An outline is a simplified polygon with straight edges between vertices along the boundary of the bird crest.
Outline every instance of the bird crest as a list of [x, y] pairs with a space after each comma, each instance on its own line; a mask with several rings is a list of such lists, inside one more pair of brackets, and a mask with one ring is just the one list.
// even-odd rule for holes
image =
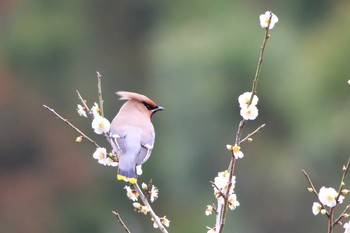
[[116, 93], [120, 98], [120, 100], [135, 100], [142, 103], [146, 103], [152, 106], [152, 107], [156, 107], [157, 105], [154, 101], [147, 97], [148, 96], [143, 95], [133, 92], [121, 91], [116, 92]]

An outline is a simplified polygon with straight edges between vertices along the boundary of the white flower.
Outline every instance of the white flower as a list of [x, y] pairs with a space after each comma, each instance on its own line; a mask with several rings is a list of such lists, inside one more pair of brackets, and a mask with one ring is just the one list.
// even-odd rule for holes
[[169, 221], [165, 215], [164, 217], [160, 218], [161, 222], [164, 226], [169, 227], [170, 221], [170, 219]]
[[158, 197], [159, 190], [153, 185], [152, 186], [152, 187], [150, 191], [149, 192], [150, 197], [150, 201], [153, 203]]
[[320, 190], [318, 195], [320, 202], [324, 205], [332, 208], [333, 207], [337, 204], [336, 201], [337, 196], [338, 194], [335, 189], [330, 187], [331, 188], [326, 188], [323, 186]]
[[[228, 186], [229, 181], [229, 177], [230, 173], [226, 170], [222, 172], [219, 172], [217, 177], [215, 177], [214, 182], [214, 186], [213, 184], [214, 190], [214, 194], [216, 198], [220, 198], [221, 196], [221, 194], [226, 194]], [[232, 181], [231, 179], [232, 184], [229, 191], [229, 194], [233, 193], [236, 181], [236, 177], [234, 176], [232, 176]]]
[[140, 213], [142, 213], [146, 215], [149, 211], [148, 207], [146, 206], [144, 206], [137, 202], [134, 202], [133, 205], [136, 210]]
[[256, 119], [256, 118], [258, 115], [258, 108], [254, 105], [249, 105], [251, 106], [241, 108], [240, 113], [240, 115], [244, 118], [242, 119], [248, 120], [252, 120]]
[[321, 212], [322, 207], [320, 203], [316, 202], [314, 202], [312, 208], [312, 213], [315, 215], [319, 214], [320, 210]]
[[[249, 104], [251, 97], [252, 93], [250, 92], [246, 92], [242, 94], [238, 97], [238, 101], [241, 108], [247, 107]], [[257, 105], [259, 99], [255, 94], [250, 104], [251, 105]]]
[[136, 202], [134, 202], [133, 205], [135, 209], [141, 209], [142, 207], [142, 205], [140, 203]]
[[216, 229], [214, 226], [213, 228], [207, 227], [208, 230], [207, 233], [216, 233]]
[[350, 80], [349, 78], [348, 83], [350, 86]]
[[[167, 218], [166, 216], [163, 217], [162, 218], [161, 216], [160, 221], [164, 226], [169, 227], [170, 222]], [[153, 226], [154, 228], [158, 228], [158, 224], [154, 220], [152, 217], [151, 219], [153, 222]]]
[[105, 165], [114, 167], [118, 166], [118, 162], [114, 161], [112, 158], [108, 157], [105, 159]]
[[214, 210], [213, 205], [207, 205], [207, 207], [205, 211], [205, 215], [209, 216], [210, 215], [212, 214], [213, 210]]
[[345, 223], [343, 227], [345, 229], [344, 233], [350, 233], [350, 221], [346, 223]]
[[98, 163], [105, 165], [106, 165], [106, 163], [107, 153], [105, 148], [97, 148], [95, 152], [93, 154], [93, 158], [97, 159], [98, 161]]
[[240, 204], [237, 199], [237, 195], [235, 194], [230, 194], [229, 198], [228, 199], [229, 208], [232, 210], [233, 210], [240, 205]]
[[125, 189], [127, 193], [127, 197], [131, 200], [133, 201], [137, 201], [138, 199], [139, 194], [136, 192], [136, 190], [130, 188], [130, 186], [125, 186], [124, 189]]
[[87, 114], [85, 109], [86, 108], [81, 105], [79, 103], [77, 106], [77, 109], [76, 109], [79, 115], [79, 116], [83, 116], [83, 117], [87, 118]]
[[100, 109], [97, 103], [95, 101], [94, 106], [91, 107], [91, 112], [92, 112], [94, 117], [96, 117], [100, 116]]
[[92, 128], [93, 128], [95, 133], [98, 134], [107, 133], [110, 129], [110, 122], [105, 118], [101, 116], [96, 116], [92, 122]]
[[242, 151], [241, 153], [240, 147], [240, 145], [239, 147], [236, 143], [233, 147], [232, 145], [232, 150], [236, 159], [239, 159], [244, 157], [244, 155]]
[[[266, 11], [265, 14], [263, 14], [259, 16], [260, 22], [261, 27], [263, 28], [267, 28], [269, 26], [269, 29], [272, 29], [274, 27], [275, 23], [279, 22], [278, 21], [278, 17], [270, 11]], [[270, 18], [271, 16], [271, 20], [270, 25], [269, 24]]]

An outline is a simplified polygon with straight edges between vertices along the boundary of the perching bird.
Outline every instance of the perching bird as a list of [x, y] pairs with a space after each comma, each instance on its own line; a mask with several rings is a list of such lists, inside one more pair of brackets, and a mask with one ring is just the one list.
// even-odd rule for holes
[[110, 138], [113, 149], [119, 159], [117, 179], [127, 181], [131, 183], [136, 183], [137, 177], [143, 170], [136, 169], [136, 165], [139, 169], [143, 163], [147, 161], [152, 151], [155, 139], [155, 134], [154, 127], [151, 121], [153, 114], [164, 109], [156, 104], [154, 101], [143, 95], [131, 92], [120, 91], [115, 94], [119, 95], [121, 100], [128, 100], [122, 106], [111, 124], [110, 133]]

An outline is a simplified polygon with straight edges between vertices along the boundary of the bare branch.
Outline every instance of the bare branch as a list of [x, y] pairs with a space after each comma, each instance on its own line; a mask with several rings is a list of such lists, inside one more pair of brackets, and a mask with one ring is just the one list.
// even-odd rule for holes
[[261, 130], [259, 129], [261, 129], [267, 125], [265, 124], [260, 125], [256, 130], [255, 130], [251, 133], [249, 134], [243, 139], [238, 143], [241, 144], [250, 138], [255, 134]]
[[101, 78], [102, 77], [100, 73], [97, 70], [96, 74], [97, 72], [97, 80], [98, 94], [99, 104], [100, 108], [101, 116], [104, 117], [104, 110], [103, 106], [104, 102], [102, 95], [102, 91]]
[[130, 231], [121, 218], [119, 213], [118, 213], [114, 211], [111, 212], [116, 216], [116, 217], [118, 221], [122, 226], [127, 233], [132, 233]]
[[65, 118], [64, 118], [60, 115], [53, 109], [47, 106], [48, 105], [43, 105], [43, 107], [50, 111], [53, 114], [58, 118], [64, 122], [76, 131], [82, 136], [83, 136], [83, 138], [87, 139], [90, 143], [94, 145], [94, 146], [99, 148], [100, 147], [95, 141], [90, 138], [75, 126], [71, 123]]

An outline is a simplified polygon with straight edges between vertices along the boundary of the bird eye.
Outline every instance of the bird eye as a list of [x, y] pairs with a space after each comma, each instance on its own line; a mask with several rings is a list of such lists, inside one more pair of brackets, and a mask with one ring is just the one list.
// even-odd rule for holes
[[156, 109], [156, 107], [149, 104], [145, 102], [143, 102], [143, 103], [148, 110], [152, 110]]

